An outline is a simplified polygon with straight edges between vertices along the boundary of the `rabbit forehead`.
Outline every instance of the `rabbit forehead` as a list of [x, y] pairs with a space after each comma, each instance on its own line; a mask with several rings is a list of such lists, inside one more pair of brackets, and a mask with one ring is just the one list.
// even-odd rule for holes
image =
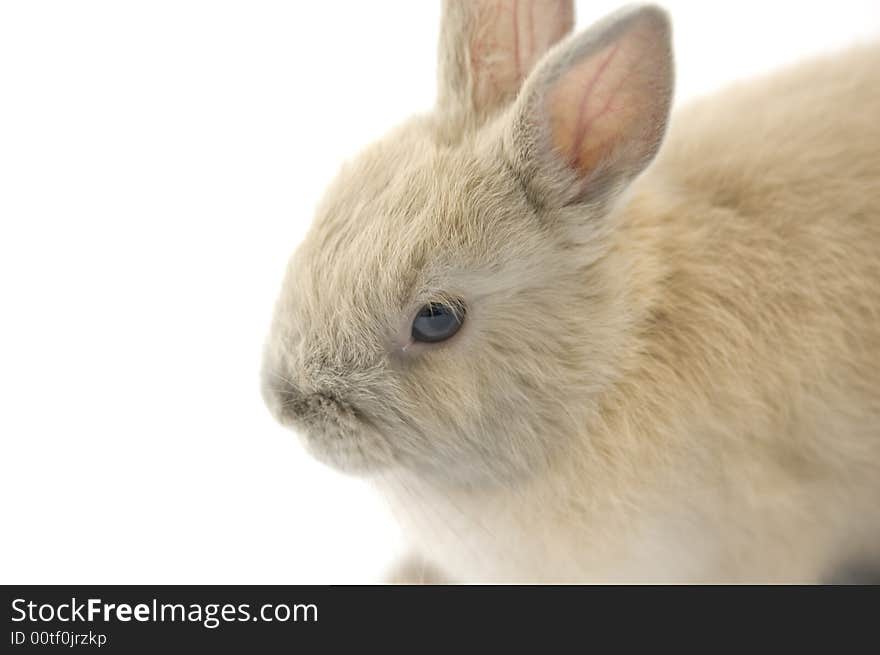
[[479, 284], [482, 279], [489, 286], [500, 283], [489, 274], [507, 267], [511, 261], [521, 262], [543, 247], [543, 229], [520, 187], [494, 154], [476, 142], [464, 142], [452, 147], [436, 141], [430, 131], [418, 124], [400, 130], [368, 149], [343, 169], [329, 188], [310, 231], [297, 256], [297, 275], [312, 279], [313, 294], [322, 296], [327, 307], [353, 302], [362, 311], [364, 301], [378, 305], [378, 312], [402, 311], [421, 294], [432, 291], [455, 291], [456, 286]]

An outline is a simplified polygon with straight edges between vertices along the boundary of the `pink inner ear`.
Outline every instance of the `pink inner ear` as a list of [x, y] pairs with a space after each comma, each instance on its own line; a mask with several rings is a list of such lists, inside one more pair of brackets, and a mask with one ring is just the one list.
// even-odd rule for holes
[[657, 126], [640, 125], [656, 121], [654, 109], [657, 102], [657, 86], [651, 78], [651, 58], [655, 56], [650, 32], [635, 28], [597, 51], [591, 53], [565, 73], [552, 85], [546, 100], [553, 146], [582, 178], [588, 176], [607, 160], [612, 159], [620, 148], [635, 142]]
[[477, 0], [476, 21], [470, 45], [470, 66], [473, 76], [475, 104], [479, 110], [491, 109], [498, 104], [513, 98], [524, 80], [547, 50], [570, 31], [573, 24], [573, 11], [571, 0]]

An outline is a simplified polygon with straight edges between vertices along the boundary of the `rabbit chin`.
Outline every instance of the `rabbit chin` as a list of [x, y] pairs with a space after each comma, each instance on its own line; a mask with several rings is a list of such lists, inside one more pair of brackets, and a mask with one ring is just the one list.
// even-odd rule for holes
[[400, 475], [414, 475], [442, 486], [458, 486], [481, 487], [502, 484], [507, 485], [530, 478], [542, 470], [548, 459], [549, 452], [542, 452], [539, 458], [536, 453], [518, 452], [515, 458], [512, 452], [498, 451], [488, 460], [485, 453], [470, 452], [466, 449], [450, 447], [439, 449], [428, 446], [401, 448], [394, 447], [394, 440], [367, 422], [338, 422], [330, 420], [325, 422], [316, 421], [305, 424], [301, 421], [286, 425], [296, 433], [308, 454], [323, 464], [343, 473], [371, 479], [393, 479]]
[[357, 427], [323, 426], [293, 427], [309, 455], [322, 463], [346, 474], [359, 475], [366, 475], [383, 472], [395, 466], [396, 462], [393, 452], [381, 436], [368, 426]]

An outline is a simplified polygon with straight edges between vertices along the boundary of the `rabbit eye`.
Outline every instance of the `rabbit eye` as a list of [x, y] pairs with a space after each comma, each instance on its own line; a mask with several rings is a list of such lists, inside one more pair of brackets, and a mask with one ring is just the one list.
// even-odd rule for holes
[[458, 332], [463, 322], [465, 314], [465, 305], [459, 301], [453, 304], [437, 303], [429, 303], [421, 308], [413, 321], [411, 333], [415, 341], [430, 343], [440, 342], [448, 339]]

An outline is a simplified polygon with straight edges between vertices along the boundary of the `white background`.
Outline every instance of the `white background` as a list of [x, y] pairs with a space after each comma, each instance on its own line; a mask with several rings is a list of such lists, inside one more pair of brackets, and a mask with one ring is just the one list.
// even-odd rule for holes
[[[439, 6], [433, 1], [361, 2], [34, 1], [0, 2], [0, 538], [0, 583], [266, 583], [367, 582], [378, 579], [401, 539], [380, 501], [359, 481], [342, 477], [307, 459], [292, 435], [275, 425], [263, 407], [257, 386], [260, 351], [286, 259], [303, 233], [322, 190], [342, 161], [397, 122], [432, 105]], [[679, 101], [810, 53], [880, 34], [880, 3], [876, 1], [762, 2], [665, 2], [674, 17]], [[578, 26], [582, 28], [620, 3], [578, 2]]]

